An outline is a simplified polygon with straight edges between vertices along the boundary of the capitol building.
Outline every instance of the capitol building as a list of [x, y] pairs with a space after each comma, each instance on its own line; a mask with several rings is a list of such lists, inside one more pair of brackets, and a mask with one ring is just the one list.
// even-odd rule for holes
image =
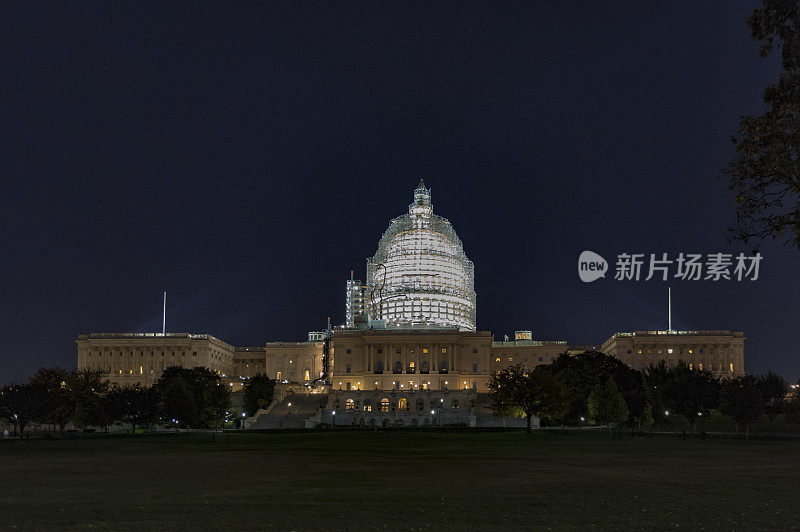
[[681, 361], [723, 377], [743, 374], [743, 333], [727, 331], [653, 331], [617, 332], [597, 347], [570, 345], [564, 340], [538, 340], [529, 330], [517, 331], [512, 339], [495, 340], [491, 332], [477, 329], [477, 297], [474, 289], [475, 269], [449, 220], [434, 213], [430, 190], [420, 181], [407, 213], [393, 219], [379, 241], [375, 254], [367, 260], [365, 281], [355, 280], [352, 272], [345, 288], [345, 321], [343, 325], [310, 332], [306, 341], [269, 341], [259, 346], [236, 347], [208, 334], [172, 333], [97, 333], [81, 335], [77, 338], [78, 367], [104, 371], [112, 383], [152, 385], [167, 366], [206, 367], [221, 375], [232, 390], [240, 389], [242, 379], [261, 373], [279, 381], [273, 402], [247, 421], [250, 427], [289, 428], [315, 427], [320, 423], [369, 426], [428, 426], [462, 424], [469, 426], [524, 426], [524, 419], [494, 417], [491, 412], [486, 383], [493, 372], [518, 363], [530, 368], [551, 362], [561, 354], [575, 354], [598, 349], [638, 370], [662, 360], [671, 365]]

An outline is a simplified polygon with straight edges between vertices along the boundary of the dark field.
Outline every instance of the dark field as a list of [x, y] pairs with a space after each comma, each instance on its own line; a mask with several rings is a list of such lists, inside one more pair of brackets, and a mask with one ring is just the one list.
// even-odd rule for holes
[[333, 433], [215, 435], [162, 435], [58, 441], [0, 442], [0, 528], [47, 528], [236, 528], [245, 527], [307, 530], [379, 528], [412, 529], [441, 527], [451, 529], [631, 527], [731, 529], [800, 527], [800, 442], [752, 442], [724, 440], [683, 440], [676, 437], [612, 439], [604, 434], [504, 433], [342, 432]]

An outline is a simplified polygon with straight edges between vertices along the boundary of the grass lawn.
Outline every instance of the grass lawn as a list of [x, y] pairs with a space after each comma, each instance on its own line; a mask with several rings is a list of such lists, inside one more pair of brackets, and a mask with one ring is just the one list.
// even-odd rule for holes
[[505, 433], [343, 432], [216, 435], [165, 435], [0, 443], [0, 529], [19, 528], [238, 528], [245, 527], [306, 530], [382, 528], [397, 529], [457, 528], [461, 529], [631, 527], [731, 529], [800, 528], [800, 442], [755, 442], [715, 440], [683, 440], [677, 437], [612, 439], [603, 434]]

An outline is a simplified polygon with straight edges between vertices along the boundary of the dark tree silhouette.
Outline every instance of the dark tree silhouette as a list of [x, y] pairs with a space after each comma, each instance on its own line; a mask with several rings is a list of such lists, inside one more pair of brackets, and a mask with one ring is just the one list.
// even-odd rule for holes
[[257, 410], [261, 408], [266, 408], [272, 400], [275, 387], [276, 381], [263, 374], [258, 374], [246, 380], [243, 389], [243, 406], [248, 416], [254, 415]]
[[527, 432], [531, 433], [531, 418], [536, 415], [543, 419], [552, 421], [562, 418], [568, 410], [569, 404], [569, 390], [559, 378], [548, 367], [539, 366], [528, 372], [521, 363], [493, 373], [488, 383], [489, 393], [492, 400], [492, 408], [495, 414], [501, 416], [522, 416], [526, 418]]
[[569, 387], [572, 400], [569, 412], [566, 417], [566, 421], [572, 424], [578, 424], [580, 418], [587, 415], [588, 410], [587, 401], [592, 390], [598, 385], [604, 384], [608, 378], [613, 378], [627, 405], [631, 421], [639, 421], [642, 417], [647, 400], [643, 383], [642, 374], [638, 371], [631, 368], [620, 360], [597, 351], [588, 351], [577, 355], [562, 354], [550, 365], [555, 374]]
[[770, 371], [768, 374], [761, 376], [755, 381], [755, 386], [759, 393], [764, 412], [767, 416], [770, 422], [773, 423], [778, 415], [783, 412], [785, 401], [789, 388], [787, 382], [780, 376]]
[[34, 386], [29, 383], [18, 383], [6, 386], [0, 390], [0, 414], [11, 423], [15, 434], [22, 438], [26, 427], [35, 421], [46, 417], [50, 404], [50, 399], [46, 390], [38, 386]]
[[591, 392], [587, 401], [587, 407], [590, 419], [595, 422], [601, 424], [607, 424], [610, 434], [613, 423], [620, 423], [626, 421], [629, 415], [628, 409], [624, 398], [618, 389], [613, 378], [609, 377], [603, 385], [597, 384]]
[[148, 426], [157, 420], [159, 401], [157, 388], [145, 388], [138, 384], [130, 386], [113, 386], [109, 392], [109, 400], [115, 420], [130, 424], [132, 433], [136, 432], [136, 427]]
[[66, 424], [72, 420], [75, 408], [74, 395], [70, 392], [68, 380], [69, 372], [60, 368], [40, 368], [29, 381], [30, 385], [45, 392], [49, 403], [41, 418], [35, 421], [58, 426], [59, 430], [63, 432]]
[[763, 99], [768, 109], [760, 116], [742, 116], [738, 133], [733, 139], [737, 153], [724, 172], [729, 178], [729, 187], [735, 192], [737, 227], [731, 229], [731, 238], [751, 245], [757, 249], [764, 240], [773, 238], [784, 239], [800, 249], [800, 4], [795, 0], [763, 0], [763, 4], [747, 19], [752, 39], [760, 43], [760, 53], [762, 57], [769, 55], [775, 47], [780, 46], [782, 70], [778, 82], [765, 88]]
[[743, 426], [748, 437], [750, 425], [757, 422], [761, 415], [764, 403], [755, 378], [749, 374], [725, 380], [721, 383], [720, 403], [720, 410], [734, 420], [737, 432]]
[[223, 385], [220, 377], [212, 371], [202, 367], [189, 369], [177, 366], [172, 366], [165, 369], [155, 386], [160, 399], [161, 416], [167, 423], [174, 419], [179, 427], [188, 428], [206, 428], [219, 427], [224, 423], [226, 410], [230, 408], [230, 393], [227, 387]]

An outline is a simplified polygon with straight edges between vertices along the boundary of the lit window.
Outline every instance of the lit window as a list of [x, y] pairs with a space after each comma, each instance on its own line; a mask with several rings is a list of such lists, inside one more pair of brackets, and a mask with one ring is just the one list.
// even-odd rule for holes
[[[422, 351], [423, 354], [427, 354], [428, 353], [428, 349], [427, 348], [423, 348]], [[444, 350], [443, 351], [444, 353]]]
[[673, 353], [673, 349], [671, 348], [670, 348], [667, 350], [668, 354], [672, 354]]
[[382, 412], [387, 412], [389, 411], [389, 407], [390, 401], [386, 398], [385, 398], [381, 400], [380, 404], [380, 408]]
[[730, 368], [730, 372], [733, 373], [734, 371], [734, 364], [732, 363], [730, 363], [729, 368]]
[[498, 363], [502, 360], [498, 357], [496, 359], [497, 364]]
[[398, 409], [402, 411], [408, 410], [407, 409], [407, 400], [404, 398], [400, 398], [398, 404]]

